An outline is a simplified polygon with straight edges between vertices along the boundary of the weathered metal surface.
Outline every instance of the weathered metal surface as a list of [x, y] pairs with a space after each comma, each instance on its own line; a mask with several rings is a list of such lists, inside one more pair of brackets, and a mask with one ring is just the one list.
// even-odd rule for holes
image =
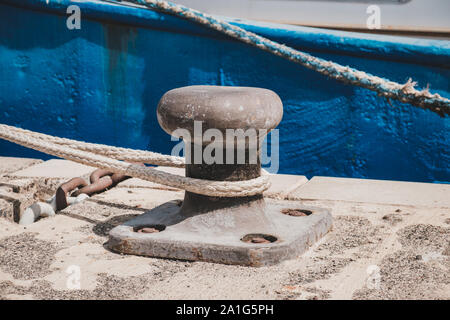
[[112, 178], [113, 172], [103, 169], [96, 169], [90, 176], [90, 185], [87, 185], [82, 188], [80, 188], [71, 195], [75, 197], [83, 193], [90, 196], [93, 194], [102, 192], [113, 186], [113, 180]]
[[[276, 127], [281, 121], [283, 114], [282, 102], [276, 93], [268, 89], [228, 86], [196, 85], [173, 89], [163, 95], [158, 105], [157, 114], [159, 124], [168, 134], [172, 134], [176, 129], [186, 129], [192, 138], [195, 134], [194, 121], [201, 122], [201, 131], [203, 139], [203, 133], [210, 129], [216, 129], [220, 131], [225, 139], [227, 129], [242, 129], [265, 130], [269, 131]], [[203, 140], [203, 144], [209, 144], [210, 140]]]
[[89, 196], [103, 192], [123, 181], [131, 177], [121, 174], [114, 173], [104, 169], [97, 169], [90, 174], [90, 184], [87, 183], [86, 180], [80, 177], [73, 178], [67, 182], [63, 183], [57, 190], [55, 195], [56, 201], [56, 207], [58, 211], [68, 207], [67, 196], [76, 197], [82, 194], [85, 194]]
[[[261, 173], [260, 152], [260, 143], [268, 132], [277, 126], [282, 119], [283, 111], [282, 103], [277, 94], [267, 89], [240, 87], [191, 86], [171, 90], [162, 97], [158, 105], [157, 114], [159, 124], [167, 133], [173, 135], [174, 131], [181, 129], [187, 130], [191, 138], [183, 137], [186, 148], [186, 176], [200, 179], [226, 181], [236, 181], [247, 180], [259, 177]], [[188, 216], [209, 211], [259, 202], [263, 199], [262, 195], [242, 198], [226, 198], [210, 197], [186, 192], [181, 211]], [[222, 156], [216, 155], [213, 164], [205, 164], [203, 157], [206, 147], [212, 140], [204, 140], [205, 134], [209, 129], [219, 130], [222, 135], [222, 140], [217, 135], [213, 141], [222, 145]], [[238, 129], [253, 130], [257, 133], [256, 140], [256, 150], [250, 150], [249, 141], [243, 137], [245, 141], [239, 146], [236, 136], [231, 136], [232, 145], [227, 145], [227, 129]], [[227, 163], [227, 154], [230, 150], [233, 154], [232, 164]], [[196, 144], [199, 148], [201, 159], [196, 159], [195, 152]], [[202, 124], [199, 132], [195, 132], [194, 122]], [[238, 153], [244, 155], [244, 161], [238, 162]], [[250, 161], [252, 152], [256, 155], [254, 163]], [[200, 141], [195, 141], [195, 134], [200, 134]], [[260, 133], [259, 129], [266, 130]]]
[[[182, 214], [179, 206], [175, 203], [167, 203], [145, 213], [130, 221], [111, 230], [109, 234], [108, 248], [121, 253], [156, 257], [239, 265], [252, 266], [256, 267], [276, 264], [284, 260], [294, 258], [302, 254], [314, 243], [329, 231], [332, 225], [332, 218], [330, 213], [323, 209], [307, 207], [296, 201], [278, 201], [266, 198], [264, 207], [260, 204], [259, 211], [256, 206], [232, 208], [214, 211], [204, 214], [188, 217]], [[306, 217], [294, 217], [280, 213], [287, 208], [306, 210], [310, 210], [314, 213]], [[242, 239], [247, 236], [257, 234], [261, 237], [273, 237], [277, 240], [273, 242], [248, 242]], [[133, 231], [145, 227], [152, 227], [156, 225], [163, 225], [167, 227], [162, 232], [145, 234]]]
[[80, 189], [75, 192], [71, 195], [75, 197], [81, 194], [85, 194], [90, 195], [98, 193], [105, 191], [113, 185], [113, 183], [112, 179], [110, 175], [104, 175], [94, 182], [89, 185], [87, 185]]
[[67, 197], [70, 193], [76, 189], [80, 189], [84, 188], [88, 186], [88, 185], [84, 178], [78, 177], [70, 180], [64, 183], [60, 186], [58, 188], [56, 192], [55, 198], [56, 200], [56, 210], [61, 210], [67, 207], [68, 206]]
[[[262, 194], [249, 197], [211, 197], [185, 192], [184, 202], [180, 203], [167, 203], [143, 214], [112, 230], [109, 234], [108, 248], [123, 253], [168, 258], [254, 266], [272, 265], [286, 259], [293, 258], [304, 252], [315, 241], [328, 232], [332, 224], [332, 219], [328, 210], [304, 208], [300, 202], [266, 201]], [[194, 139], [194, 121], [201, 121], [204, 125], [201, 137], [207, 129], [218, 129], [222, 134], [223, 142], [227, 140], [228, 129], [258, 129], [272, 130], [282, 120], [283, 108], [280, 98], [273, 92], [256, 88], [239, 88], [200, 86], [174, 89], [165, 94], [159, 104], [157, 112], [160, 125], [167, 133], [172, 134], [179, 129], [185, 129], [190, 133], [190, 137], [184, 137], [187, 148], [192, 148], [188, 154], [193, 154], [193, 150], [197, 145], [203, 151], [208, 142]], [[241, 181], [259, 177], [261, 166], [259, 160], [252, 165], [249, 155], [252, 151], [259, 155], [260, 142], [267, 132], [253, 136], [257, 141], [256, 150], [250, 151], [251, 142], [241, 144], [233, 142], [232, 147], [234, 156], [241, 152], [247, 155], [244, 163], [239, 164], [234, 161], [230, 164], [219, 157], [214, 164], [206, 164], [202, 152], [199, 163], [186, 162], [186, 176], [199, 179], [214, 180]], [[309, 217], [297, 217], [283, 214], [286, 210], [291, 211], [311, 212]], [[225, 145], [222, 145], [222, 153], [225, 157]], [[145, 232], [156, 229], [160, 232]]]

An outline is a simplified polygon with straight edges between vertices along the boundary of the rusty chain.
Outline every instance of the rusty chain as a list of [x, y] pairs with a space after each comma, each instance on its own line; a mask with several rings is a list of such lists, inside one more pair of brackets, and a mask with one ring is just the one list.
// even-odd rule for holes
[[[55, 196], [56, 204], [56, 208], [58, 211], [66, 208], [69, 204], [66, 197], [70, 194], [70, 197], [77, 197], [82, 194], [90, 196], [106, 191], [114, 187], [119, 183], [132, 177], [122, 174], [114, 173], [105, 169], [97, 169], [91, 173], [89, 180], [91, 181], [89, 185], [86, 180], [80, 177], [74, 178], [60, 185], [57, 190]], [[136, 163], [136, 164], [144, 166], [144, 163]]]

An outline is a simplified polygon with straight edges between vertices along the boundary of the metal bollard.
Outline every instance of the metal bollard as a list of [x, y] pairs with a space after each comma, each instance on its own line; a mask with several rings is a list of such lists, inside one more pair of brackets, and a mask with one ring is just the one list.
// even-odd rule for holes
[[[271, 90], [256, 88], [201, 86], [191, 86], [172, 90], [166, 93], [160, 101], [157, 111], [158, 120], [161, 126], [167, 133], [172, 134], [178, 130], [186, 130], [188, 137], [183, 137], [186, 145], [186, 176], [201, 179], [221, 181], [239, 181], [252, 179], [261, 176], [260, 149], [261, 145], [267, 133], [278, 125], [282, 118], [283, 110], [281, 99]], [[221, 209], [240, 210], [245, 206], [246, 210], [250, 207], [255, 207], [255, 211], [259, 212], [255, 219], [260, 216], [264, 202], [262, 194], [249, 197], [212, 197], [186, 192], [181, 211], [186, 217]], [[204, 160], [205, 149], [213, 142], [220, 148], [220, 156], [215, 156], [215, 162], [207, 165]], [[214, 140], [204, 138], [204, 134], [213, 128], [220, 136]], [[195, 120], [197, 124], [197, 130], [201, 125], [201, 131], [195, 132]], [[254, 149], [250, 148], [253, 142]], [[252, 137], [255, 141], [249, 141]]]
[[[325, 209], [304, 207], [299, 201], [283, 201], [264, 198], [263, 194], [246, 197], [214, 197], [185, 192], [183, 203], [170, 202], [147, 212], [136, 218], [111, 230], [108, 245], [113, 251], [131, 254], [252, 266], [270, 265], [299, 255], [331, 228], [332, 221], [330, 213]], [[167, 133], [184, 139], [186, 154], [186, 176], [199, 179], [221, 181], [242, 181], [259, 177], [261, 173], [260, 155], [262, 142], [267, 133], [278, 125], [283, 115], [282, 102], [276, 93], [267, 89], [240, 87], [193, 86], [170, 90], [160, 100], [157, 111], [158, 122]], [[158, 230], [151, 233], [142, 232], [144, 228]], [[206, 157], [214, 154], [213, 159]]]

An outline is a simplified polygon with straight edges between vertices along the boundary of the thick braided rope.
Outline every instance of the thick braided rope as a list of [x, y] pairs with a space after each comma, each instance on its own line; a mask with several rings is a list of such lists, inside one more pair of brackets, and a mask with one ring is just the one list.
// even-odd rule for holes
[[[74, 149], [75, 149], [109, 157], [118, 160], [122, 160], [130, 162], [138, 162], [160, 166], [175, 167], [181, 168], [185, 167], [185, 159], [181, 157], [162, 154], [148, 151], [117, 147], [108, 145], [83, 142], [76, 140], [58, 137], [32, 131], [12, 126], [3, 125], [11, 131], [27, 135], [33, 138], [60, 145], [69, 146]], [[270, 173], [263, 168], [261, 168], [261, 174], [266, 175]]]
[[337, 80], [374, 91], [381, 96], [398, 100], [421, 108], [430, 110], [442, 116], [450, 115], [450, 100], [437, 94], [430, 93], [428, 89], [418, 90], [414, 88], [417, 83], [409, 79], [405, 84], [401, 84], [366, 73], [347, 66], [343, 66], [337, 63], [318, 58], [306, 53], [268, 39], [221, 20], [211, 15], [177, 4], [166, 1], [156, 0], [129, 0], [127, 1], [135, 3], [189, 20], [220, 32], [240, 41], [300, 64], [310, 69]]
[[201, 180], [172, 174], [146, 167], [113, 159], [103, 156], [61, 145], [35, 138], [26, 133], [21, 133], [6, 125], [0, 124], [0, 138], [4, 139], [17, 144], [55, 156], [83, 164], [99, 168], [106, 169], [112, 172], [126, 175], [184, 190], [194, 193], [210, 196], [223, 197], [241, 197], [250, 196], [263, 193], [270, 185], [269, 181], [267, 176], [262, 176], [254, 179], [234, 182]]
[[12, 126], [2, 125], [12, 132], [30, 136], [37, 139], [59, 145], [68, 146], [74, 149], [85, 151], [109, 157], [114, 159], [135, 162], [139, 162], [161, 166], [178, 167], [184, 167], [185, 163], [184, 158], [157, 153], [148, 151], [123, 148], [100, 144], [88, 143], [70, 139], [57, 137], [36, 132]]

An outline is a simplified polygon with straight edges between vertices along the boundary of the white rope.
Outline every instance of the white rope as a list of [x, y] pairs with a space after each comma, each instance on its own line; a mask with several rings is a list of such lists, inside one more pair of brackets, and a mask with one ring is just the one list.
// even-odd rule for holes
[[107, 145], [90, 143], [64, 138], [57, 137], [36, 132], [12, 126], [8, 126], [8, 128], [11, 132], [15, 132], [19, 134], [27, 134], [33, 137], [33, 138], [63, 146], [68, 146], [74, 149], [85, 151], [109, 157], [114, 159], [132, 162], [138, 162], [160, 166], [179, 167], [185, 167], [185, 162], [184, 158], [180, 157], [166, 155], [154, 152], [117, 147]]
[[[254, 179], [233, 182], [223, 181], [214, 181], [190, 178], [172, 174], [146, 167], [113, 159], [102, 155], [80, 150], [64, 145], [60, 145], [36, 137], [48, 136], [26, 130], [26, 132], [20, 132], [23, 130], [8, 125], [0, 124], [0, 138], [4, 139], [17, 144], [55, 156], [90, 166], [109, 170], [109, 171], [126, 175], [184, 190], [194, 193], [210, 196], [223, 197], [241, 197], [250, 196], [262, 193], [270, 187], [269, 178], [265, 175]], [[100, 149], [108, 151], [108, 146], [101, 145], [98, 149], [95, 144], [93, 149], [98, 153]], [[87, 145], [94, 145], [81, 143], [84, 149], [89, 149]], [[147, 153], [147, 161], [151, 161], [150, 157]], [[56, 140], [61, 138], [51, 137]]]
[[378, 77], [362, 71], [330, 61], [325, 60], [276, 42], [219, 19], [217, 17], [189, 8], [185, 6], [167, 1], [157, 0], [129, 0], [127, 1], [135, 3], [189, 20], [215, 30], [237, 40], [297, 63], [333, 79], [371, 90], [376, 92], [382, 97], [395, 99], [421, 108], [430, 110], [436, 113], [442, 117], [450, 115], [450, 99], [443, 97], [438, 94], [429, 92], [428, 88], [421, 90], [414, 89], [417, 83], [410, 79], [404, 84], [399, 83]]

